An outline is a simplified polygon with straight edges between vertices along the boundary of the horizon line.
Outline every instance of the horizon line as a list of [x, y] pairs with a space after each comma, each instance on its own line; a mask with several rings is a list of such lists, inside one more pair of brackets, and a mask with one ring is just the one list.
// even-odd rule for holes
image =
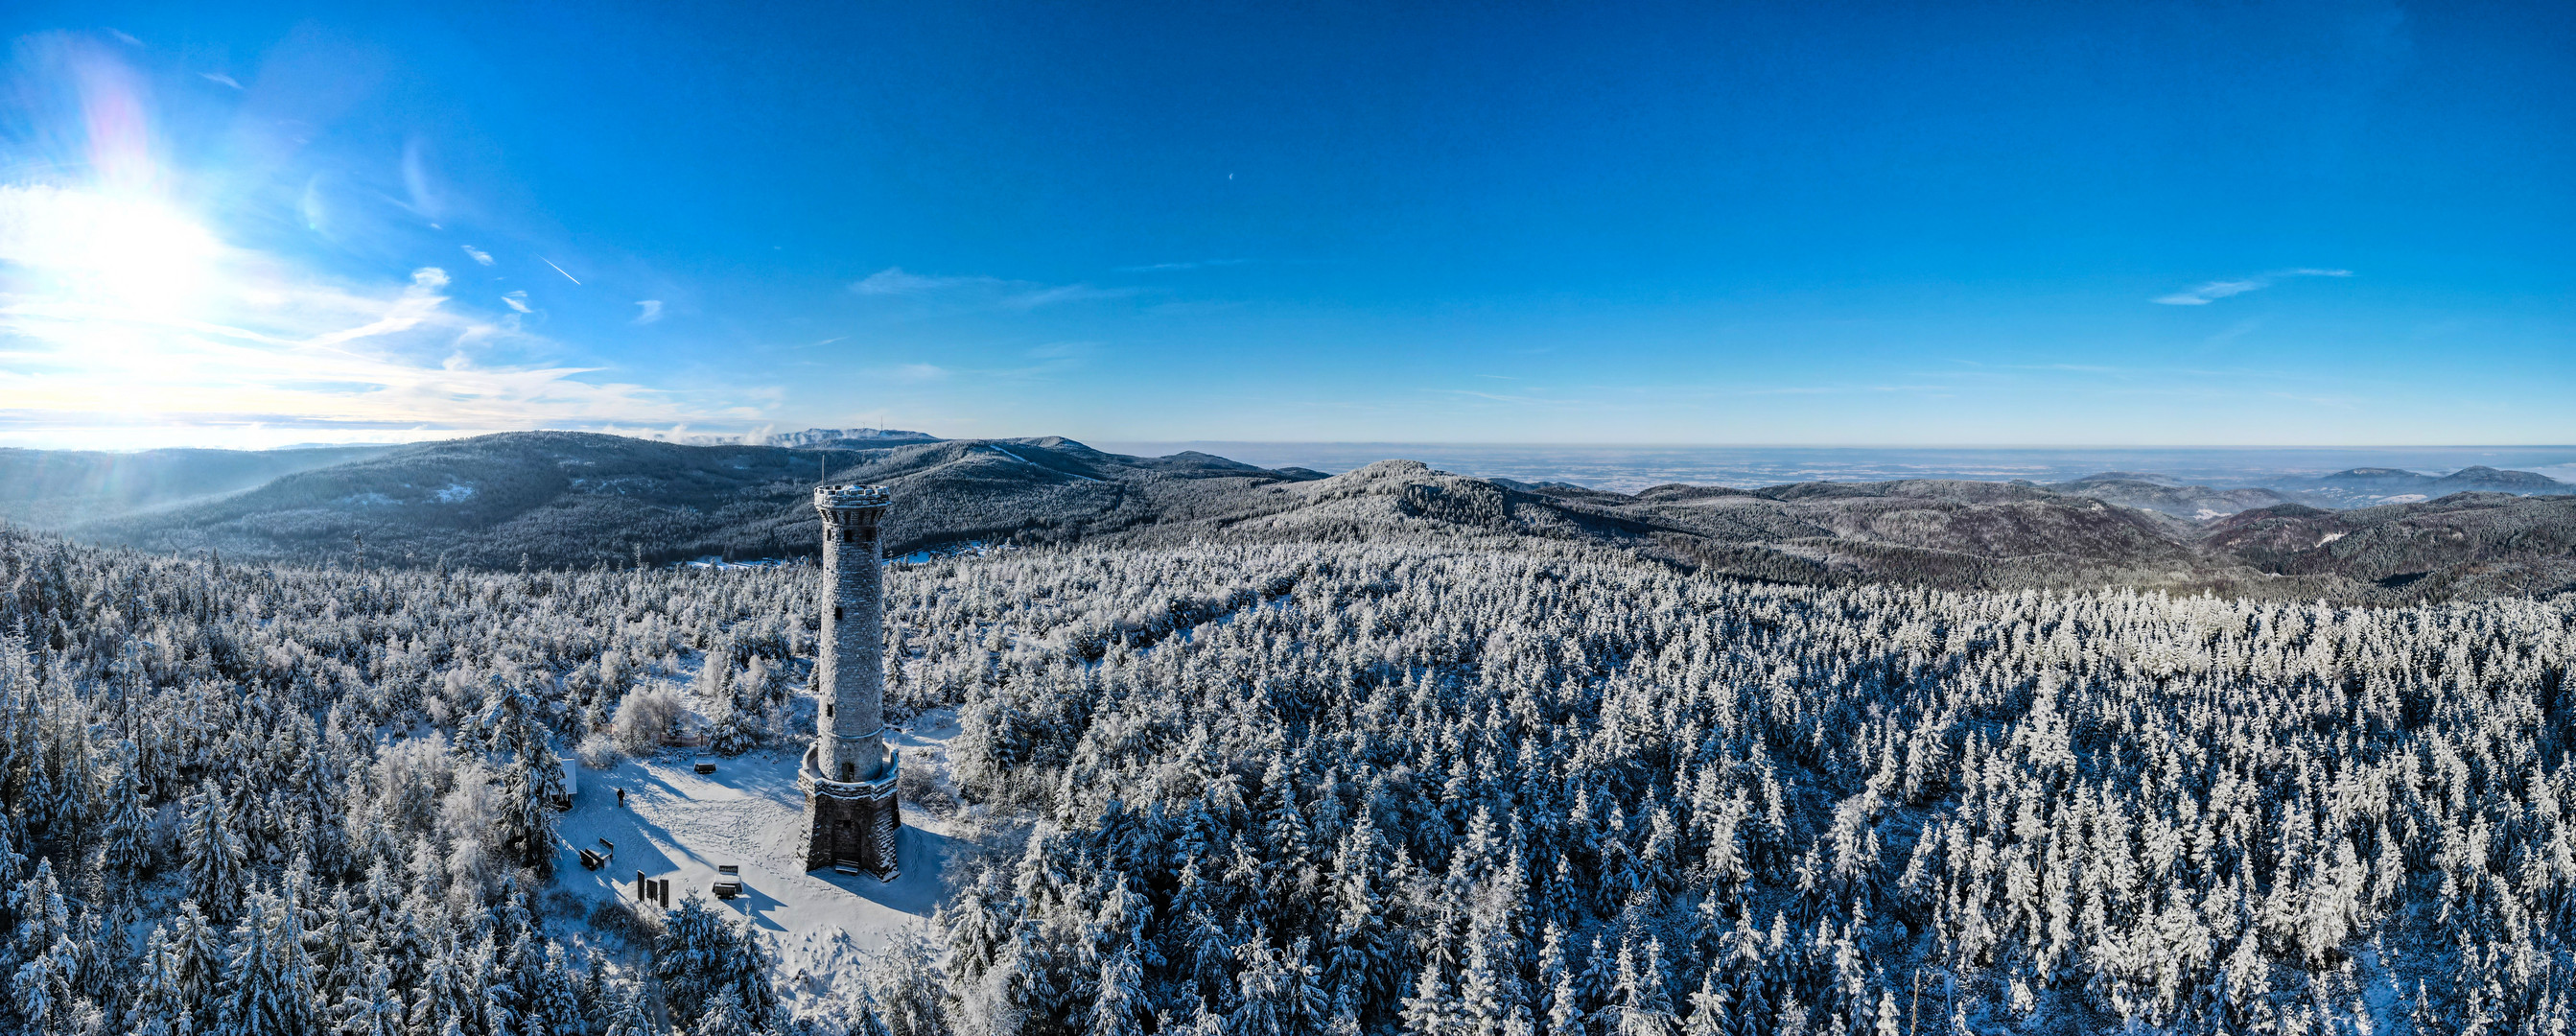
[[[2107, 451], [2187, 450], [2235, 451], [2280, 450], [2356, 451], [2379, 450], [2576, 450], [2576, 442], [2480, 443], [2057, 443], [1961, 442], [1907, 443], [1807, 441], [1744, 442], [1679, 440], [1520, 440], [1153, 438], [1114, 436], [1083, 437], [1051, 433], [1018, 435], [948, 436], [919, 432], [938, 441], [999, 441], [1050, 438], [1128, 446], [1379, 447], [1609, 449], [1732, 449], [1926, 451], [1940, 450]], [[552, 432], [607, 435], [679, 445], [766, 445], [762, 443], [717, 441], [787, 433], [674, 431], [648, 434], [613, 427], [464, 430], [400, 440], [318, 440], [263, 447], [223, 447], [184, 444], [114, 447], [69, 445], [43, 446], [0, 443], [0, 449], [43, 452], [138, 453], [169, 449], [256, 452], [377, 446], [386, 448], [500, 435]]]

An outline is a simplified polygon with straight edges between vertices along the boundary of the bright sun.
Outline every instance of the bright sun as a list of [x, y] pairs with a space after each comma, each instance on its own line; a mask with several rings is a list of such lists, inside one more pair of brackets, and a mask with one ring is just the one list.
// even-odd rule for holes
[[211, 285], [224, 247], [210, 232], [176, 208], [156, 198], [35, 186], [0, 189], [0, 260], [20, 267], [24, 273], [50, 280], [72, 301], [164, 312], [185, 308], [198, 301]]

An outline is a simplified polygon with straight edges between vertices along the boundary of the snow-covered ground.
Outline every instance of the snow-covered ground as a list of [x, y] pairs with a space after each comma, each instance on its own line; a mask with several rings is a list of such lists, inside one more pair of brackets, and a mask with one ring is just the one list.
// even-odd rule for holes
[[[562, 845], [554, 883], [587, 900], [634, 900], [638, 871], [651, 879], [671, 879], [674, 906], [693, 890], [746, 919], [776, 951], [781, 977], [834, 975], [855, 966], [858, 951], [879, 947], [897, 927], [923, 925], [943, 895], [944, 866], [962, 846], [936, 817], [907, 803], [898, 846], [901, 873], [895, 881], [804, 870], [800, 837], [804, 803], [795, 781], [799, 755], [786, 748], [717, 759], [714, 775], [696, 774], [687, 750], [672, 750], [608, 770], [582, 771], [574, 804], [561, 818]], [[907, 769], [927, 768], [944, 787], [947, 743], [958, 731], [952, 709], [923, 714], [908, 728], [889, 728]], [[715, 900], [708, 891], [720, 864], [738, 864], [744, 894], [731, 900]], [[583, 869], [578, 849], [602, 850], [601, 839], [614, 844], [614, 857], [597, 872]]]
[[717, 555], [706, 555], [694, 560], [675, 563], [673, 567], [682, 567], [704, 570], [732, 570], [789, 567], [799, 563], [792, 559], [764, 558], [748, 561], [728, 561]]
[[897, 563], [919, 565], [948, 557], [971, 558], [981, 558], [1019, 549], [1008, 543], [995, 544], [980, 540], [970, 540], [960, 543], [945, 544], [937, 547], [920, 549], [898, 557], [888, 559], [887, 564]]
[[[915, 550], [902, 556], [886, 559], [885, 564], [924, 564], [946, 557], [985, 557], [989, 554], [1016, 549], [1008, 544], [989, 544], [978, 539]], [[806, 563], [805, 559], [763, 558], [747, 561], [728, 561], [717, 555], [706, 555], [693, 560], [673, 563], [672, 567], [705, 570], [728, 570], [791, 567]]]

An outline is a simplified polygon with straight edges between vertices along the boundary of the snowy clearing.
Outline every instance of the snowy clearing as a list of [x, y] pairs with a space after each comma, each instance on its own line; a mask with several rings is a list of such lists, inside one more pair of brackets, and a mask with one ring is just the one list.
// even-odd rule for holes
[[[945, 866], [961, 846], [939, 819], [908, 806], [899, 838], [900, 877], [893, 881], [803, 869], [800, 839], [804, 803], [795, 781], [798, 753], [779, 747], [716, 760], [715, 774], [696, 774], [690, 751], [676, 748], [608, 770], [585, 770], [572, 808], [562, 815], [556, 885], [588, 901], [635, 899], [637, 872], [654, 879], [672, 879], [673, 905], [692, 892], [706, 894], [721, 864], [739, 865], [743, 894], [733, 900], [710, 900], [744, 918], [772, 943], [781, 977], [830, 974], [854, 965], [857, 951], [879, 947], [894, 929], [925, 923], [943, 895]], [[920, 716], [910, 728], [889, 728], [889, 741], [903, 749], [903, 766], [945, 769], [947, 743], [959, 730], [952, 710]], [[614, 856], [597, 872], [583, 869], [578, 850], [602, 851], [601, 839], [614, 844]]]

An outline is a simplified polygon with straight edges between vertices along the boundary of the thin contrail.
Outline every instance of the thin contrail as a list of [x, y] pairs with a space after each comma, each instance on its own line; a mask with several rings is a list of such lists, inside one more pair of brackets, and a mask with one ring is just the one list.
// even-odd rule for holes
[[550, 267], [555, 269], [558, 273], [563, 275], [577, 285], [581, 285], [581, 282], [563, 269], [540, 255], [540, 260]]

